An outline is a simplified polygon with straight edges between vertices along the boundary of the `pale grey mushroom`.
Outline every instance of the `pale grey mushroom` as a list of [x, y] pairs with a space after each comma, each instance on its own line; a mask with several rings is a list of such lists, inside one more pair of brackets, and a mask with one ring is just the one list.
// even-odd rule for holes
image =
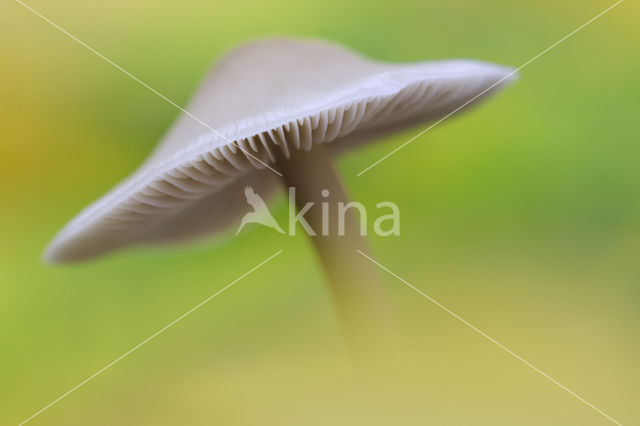
[[[405, 64], [393, 64], [374, 61], [333, 43], [316, 40], [272, 39], [250, 43], [232, 50], [214, 67], [185, 109], [198, 119], [182, 114], [148, 159], [129, 177], [71, 221], [55, 238], [45, 252], [45, 259], [52, 262], [78, 261], [95, 257], [128, 245], [183, 240], [236, 226], [248, 208], [243, 194], [245, 186], [252, 186], [257, 194], [267, 199], [284, 181], [275, 171], [283, 174], [285, 185], [296, 188], [300, 203], [320, 199], [321, 189], [330, 189], [330, 202], [348, 201], [332, 163], [332, 157], [341, 151], [409, 126], [440, 118], [477, 96], [473, 104], [510, 82], [512, 70], [502, 66], [470, 60], [454, 60]], [[348, 232], [346, 237], [312, 237], [328, 276], [340, 310], [345, 317], [368, 318], [378, 315], [380, 293], [371, 265], [353, 265], [355, 248], [364, 249], [364, 241], [358, 232]], [[319, 224], [319, 215], [311, 211], [307, 218], [312, 227]]]

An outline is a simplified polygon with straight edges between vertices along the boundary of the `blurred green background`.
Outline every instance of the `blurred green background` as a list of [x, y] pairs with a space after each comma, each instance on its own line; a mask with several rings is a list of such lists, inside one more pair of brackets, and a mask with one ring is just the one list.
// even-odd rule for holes
[[[242, 236], [172, 248], [124, 251], [90, 263], [56, 267], [41, 264], [41, 250], [66, 221], [132, 171], [142, 161], [179, 112], [13, 1], [0, 5], [0, 92], [0, 424], [17, 424], [279, 249], [284, 253], [33, 420], [33, 425], [205, 425], [515, 425], [605, 425], [611, 422], [388, 275], [383, 275], [401, 335], [401, 360], [390, 361], [389, 370], [362, 377], [351, 367], [324, 281], [309, 243], [254, 226]], [[446, 121], [361, 177], [355, 174], [417, 132], [413, 129], [343, 157], [338, 164], [353, 197], [371, 208], [381, 200], [393, 200], [401, 209], [401, 237], [371, 239], [377, 260], [625, 425], [640, 423], [640, 307], [640, 145], [637, 125], [640, 63], [637, 2], [627, 1], [524, 69], [517, 84], [466, 115]], [[608, 1], [341, 1], [303, 2], [286, 0], [197, 2], [32, 0], [27, 3], [179, 104], [185, 104], [212, 62], [229, 47], [249, 38], [277, 34], [330, 38], [379, 59], [399, 62], [465, 56], [517, 67], [613, 3]], [[274, 206], [281, 223], [287, 210], [282, 198]]]

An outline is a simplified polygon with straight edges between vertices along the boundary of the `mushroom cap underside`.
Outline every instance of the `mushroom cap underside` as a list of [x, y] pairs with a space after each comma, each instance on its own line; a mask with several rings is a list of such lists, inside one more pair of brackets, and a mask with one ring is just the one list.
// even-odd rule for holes
[[391, 64], [374, 61], [335, 44], [313, 40], [272, 39], [248, 44], [231, 51], [213, 68], [187, 107], [149, 157], [134, 173], [72, 220], [54, 239], [45, 252], [45, 260], [57, 262], [82, 260], [103, 254], [123, 246], [139, 243], [178, 241], [223, 230], [236, 222], [249, 209], [244, 200], [243, 187], [250, 185], [265, 199], [276, 191], [279, 176], [273, 171], [276, 151], [280, 150], [286, 157], [292, 149], [309, 150], [314, 143], [326, 143], [333, 154], [409, 126], [434, 120], [476, 103], [510, 82], [514, 74], [511, 68], [476, 61], [456, 60], [401, 64]]

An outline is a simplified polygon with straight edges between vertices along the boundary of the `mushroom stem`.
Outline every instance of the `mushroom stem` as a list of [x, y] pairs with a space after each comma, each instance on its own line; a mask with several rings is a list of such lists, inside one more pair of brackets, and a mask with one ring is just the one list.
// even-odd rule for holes
[[[283, 174], [284, 182], [289, 192], [289, 216], [294, 218], [297, 213], [301, 217], [298, 221], [309, 234], [329, 282], [332, 295], [345, 333], [350, 344], [357, 354], [368, 358], [380, 356], [390, 344], [391, 331], [389, 311], [385, 294], [375, 266], [360, 255], [356, 250], [367, 252], [367, 242], [361, 228], [361, 219], [366, 227], [365, 212], [349, 206], [349, 200], [327, 150], [324, 145], [315, 144], [310, 151], [291, 150], [289, 157], [281, 153], [275, 164]], [[295, 233], [296, 221], [290, 219], [290, 234]], [[304, 219], [313, 232], [306, 228]]]

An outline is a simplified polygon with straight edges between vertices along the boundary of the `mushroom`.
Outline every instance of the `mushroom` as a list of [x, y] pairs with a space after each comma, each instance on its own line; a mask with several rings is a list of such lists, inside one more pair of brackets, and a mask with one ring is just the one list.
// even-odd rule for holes
[[509, 68], [476, 61], [460, 60], [398, 64], [376, 62], [335, 44], [318, 40], [300, 40], [279, 38], [250, 43], [232, 50], [213, 68], [186, 109], [147, 160], [129, 177], [71, 221], [54, 239], [45, 252], [44, 259], [51, 262], [79, 261], [95, 257], [128, 245], [178, 241], [208, 234], [236, 225], [247, 210], [243, 189], [249, 186], [263, 198], [269, 198], [282, 183], [294, 189], [299, 209], [308, 202], [316, 203], [303, 217], [315, 231], [323, 226], [322, 203], [329, 203], [329, 233], [310, 235], [328, 279], [338, 311], [353, 341], [370, 341], [387, 326], [384, 296], [373, 265], [356, 254], [356, 249], [366, 250], [355, 212], [347, 210], [344, 236], [337, 234], [335, 204], [349, 201], [332, 162], [333, 157], [342, 151], [406, 127], [443, 117], [488, 95], [509, 82], [513, 73]]

